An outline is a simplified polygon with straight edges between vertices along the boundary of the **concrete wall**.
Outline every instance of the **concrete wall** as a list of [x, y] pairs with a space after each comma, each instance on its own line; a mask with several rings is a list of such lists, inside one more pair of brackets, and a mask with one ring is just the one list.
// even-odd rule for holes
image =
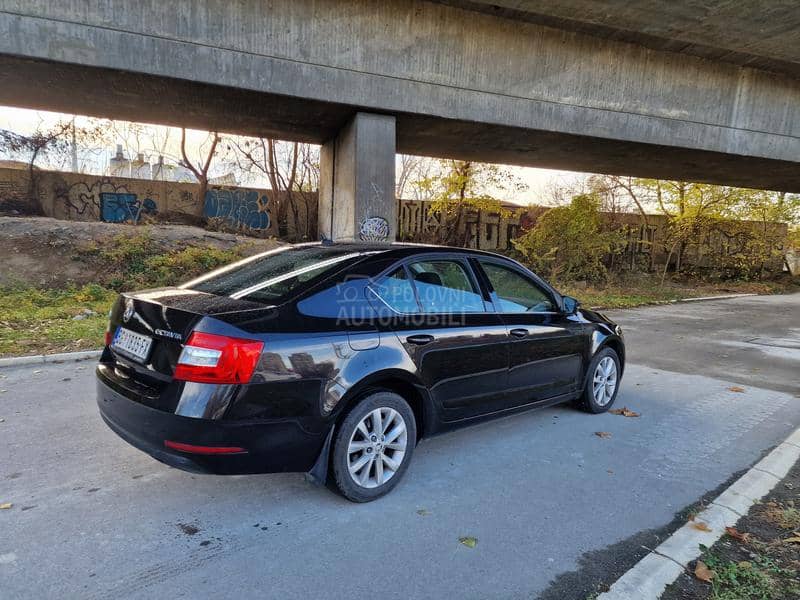
[[[783, 266], [783, 251], [788, 231], [787, 224], [774, 222], [764, 223], [749, 221], [722, 221], [702, 239], [695, 239], [685, 247], [681, 258], [683, 267], [713, 268], [741, 254], [746, 253], [754, 236], [761, 240], [774, 252], [766, 265], [767, 270], [780, 271]], [[609, 228], [624, 228], [625, 245], [621, 252], [613, 257], [613, 267], [618, 270], [637, 270], [651, 268], [663, 268], [667, 261], [674, 267], [677, 262], [677, 254], [670, 256], [671, 242], [668, 229], [669, 219], [662, 214], [648, 215], [648, 225], [643, 225], [640, 215], [629, 213], [602, 213], [603, 220]], [[462, 224], [467, 240], [466, 246], [491, 251], [503, 251], [513, 248], [512, 239], [534, 226], [539, 216], [547, 211], [547, 207], [537, 206], [524, 208], [510, 206], [506, 215], [484, 210], [467, 212]], [[438, 215], [430, 210], [430, 203], [424, 201], [398, 200], [399, 240], [436, 242], [441, 226]]]
[[792, 249], [786, 252], [786, 263], [788, 270], [791, 274], [796, 276], [800, 276], [800, 251]]
[[[519, 234], [521, 220], [530, 210], [522, 207], [509, 207], [509, 211], [506, 215], [484, 210], [467, 212], [462, 226], [466, 229], [468, 242], [466, 246], [486, 250], [505, 250], [511, 247], [511, 240]], [[431, 203], [426, 201], [397, 200], [398, 226], [398, 240], [432, 241], [437, 239], [437, 233], [441, 227], [439, 215], [430, 210]], [[530, 226], [532, 221], [528, 218], [527, 222]]]
[[[204, 217], [219, 227], [262, 236], [279, 236], [276, 202], [277, 195], [270, 190], [251, 188], [236, 188], [211, 186], [203, 202], [199, 198], [199, 184], [166, 182], [118, 177], [97, 176], [62, 172], [36, 171], [34, 187], [46, 216], [68, 220], [120, 222], [135, 223], [162, 219], [194, 221]], [[295, 194], [294, 201], [298, 214], [296, 220], [292, 209], [287, 210], [288, 235], [294, 239], [317, 239], [317, 193]], [[0, 169], [0, 202], [12, 206], [16, 203], [26, 206], [30, 188], [28, 170]]]
[[[253, 235], [281, 237], [277, 222], [275, 195], [270, 189], [211, 187], [203, 204], [198, 200], [199, 186], [194, 184], [87, 175], [63, 172], [37, 171], [34, 185], [46, 216], [68, 220], [120, 222], [134, 223], [164, 220], [192, 222], [203, 216], [217, 226]], [[619, 268], [639, 268], [643, 265], [664, 266], [669, 254], [668, 221], [664, 215], [648, 215], [648, 227], [643, 226], [639, 215], [627, 213], [603, 213], [604, 220], [612, 227], [627, 227], [627, 243], [624, 251], [614, 258]], [[756, 232], [778, 251], [783, 249], [788, 229], [787, 224], [733, 221], [722, 224], [706, 238], [688, 245], [684, 254], [684, 263], [701, 267], [710, 266], [713, 256], [734, 256], [744, 250], [752, 232]], [[512, 249], [511, 240], [532, 226], [547, 207], [520, 207], [506, 205], [507, 215], [486, 211], [468, 211], [462, 222], [467, 246], [492, 251]], [[441, 224], [427, 201], [396, 200], [396, 232], [399, 240], [431, 242], [437, 240]], [[295, 194], [296, 220], [291, 209], [287, 211], [288, 237], [293, 240], [317, 240], [317, 193]], [[16, 168], [0, 168], [0, 208], [26, 208], [29, 187], [28, 170]], [[767, 266], [772, 270], [781, 270], [784, 259], [777, 253]]]
[[478, 160], [800, 191], [800, 81], [787, 75], [557, 28], [418, 0], [298, 0], [282, 2], [203, 0], [82, 1], [0, 0], [0, 102], [316, 142], [329, 141], [358, 110], [394, 115], [397, 120], [397, 151]]

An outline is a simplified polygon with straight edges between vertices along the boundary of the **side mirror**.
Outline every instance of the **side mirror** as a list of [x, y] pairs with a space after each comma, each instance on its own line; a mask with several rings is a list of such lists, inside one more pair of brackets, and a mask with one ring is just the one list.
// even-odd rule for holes
[[562, 300], [564, 312], [568, 314], [575, 314], [580, 306], [580, 302], [576, 299], [572, 297], [568, 296], [563, 296]]

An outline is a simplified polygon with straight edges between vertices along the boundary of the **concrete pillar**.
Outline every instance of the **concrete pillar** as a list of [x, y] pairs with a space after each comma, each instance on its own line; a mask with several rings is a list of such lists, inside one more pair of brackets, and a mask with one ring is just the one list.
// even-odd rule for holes
[[397, 219], [395, 195], [395, 117], [368, 113], [357, 113], [351, 121], [340, 130], [336, 137], [322, 145], [320, 159], [319, 209], [319, 232], [322, 237], [334, 240], [353, 240], [394, 241], [397, 234]]

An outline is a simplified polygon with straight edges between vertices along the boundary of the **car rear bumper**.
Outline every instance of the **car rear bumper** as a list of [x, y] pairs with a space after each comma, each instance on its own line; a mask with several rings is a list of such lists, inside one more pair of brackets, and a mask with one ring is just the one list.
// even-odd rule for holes
[[[148, 407], [119, 393], [105, 382], [102, 373], [97, 372], [97, 401], [101, 416], [108, 426], [124, 440], [158, 460], [173, 467], [193, 472], [221, 474], [237, 474], [309, 471], [314, 464], [323, 446], [327, 433], [313, 434], [303, 429], [297, 420], [261, 420], [235, 421], [213, 420], [185, 417]], [[203, 447], [241, 447], [247, 452], [231, 454], [200, 454], [175, 450], [164, 445], [166, 440]]]

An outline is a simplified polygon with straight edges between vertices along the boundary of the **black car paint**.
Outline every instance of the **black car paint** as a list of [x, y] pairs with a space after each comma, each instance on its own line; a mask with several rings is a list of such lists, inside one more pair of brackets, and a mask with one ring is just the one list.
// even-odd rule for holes
[[[179, 288], [169, 288], [122, 295], [111, 311], [110, 327], [121, 325], [155, 338], [147, 364], [139, 364], [105, 348], [97, 370], [99, 408], [109, 426], [130, 443], [166, 463], [187, 470], [217, 473], [246, 473], [311, 470], [324, 478], [330, 434], [344, 411], [371, 389], [390, 389], [404, 396], [415, 411], [421, 438], [491, 417], [576, 398], [585, 383], [587, 364], [601, 347], [612, 344], [624, 365], [624, 346], [618, 326], [596, 312], [581, 309], [566, 315], [560, 295], [539, 278], [508, 258], [472, 250], [406, 245], [381, 246], [352, 244], [353, 252], [363, 252], [277, 307]], [[360, 290], [404, 262], [423, 256], [457, 258], [470, 268], [481, 289], [488, 312], [458, 314], [459, 322], [440, 314], [389, 314], [376, 308], [373, 300], [362, 305], [362, 313], [343, 319], [302, 313], [297, 305], [355, 273], [365, 280]], [[223, 385], [177, 381], [171, 378], [183, 345], [193, 331], [264, 341], [264, 350], [250, 382], [245, 385]], [[499, 261], [525, 273], [551, 295], [556, 308], [553, 312], [512, 315], [497, 313], [488, 280], [477, 265], [476, 256]], [[164, 447], [165, 439], [199, 445], [234, 445], [246, 448], [248, 453], [218, 456], [187, 454]], [[525, 330], [522, 338], [512, 334], [512, 330]]]

